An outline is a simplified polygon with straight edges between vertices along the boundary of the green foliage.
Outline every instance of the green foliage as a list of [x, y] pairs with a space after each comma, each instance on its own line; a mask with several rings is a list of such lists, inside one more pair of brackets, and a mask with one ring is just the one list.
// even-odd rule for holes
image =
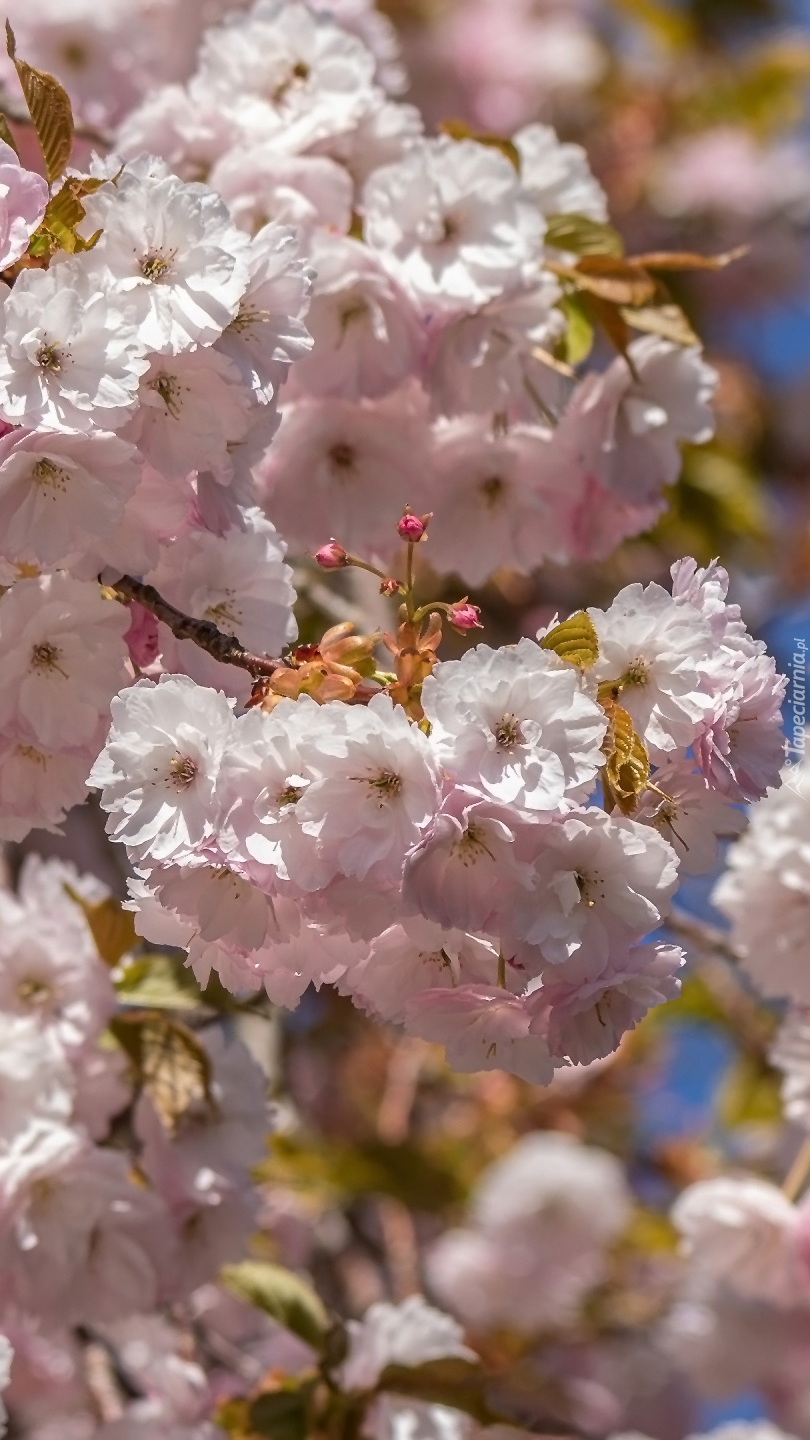
[[557, 304], [567, 323], [562, 345], [564, 360], [571, 366], [576, 366], [586, 359], [593, 347], [594, 335], [594, 327], [586, 311], [581, 298], [574, 293], [563, 295]]
[[602, 255], [620, 257], [625, 253], [622, 238], [613, 227], [576, 213], [550, 215], [546, 219], [545, 243], [547, 247], [585, 257]]
[[715, 1111], [718, 1119], [724, 1127], [732, 1129], [743, 1124], [760, 1123], [778, 1123], [782, 1118], [782, 1106], [780, 1096], [780, 1077], [762, 1058], [747, 1052], [736, 1055], [723, 1078], [716, 1097]]
[[591, 669], [598, 657], [598, 642], [594, 625], [586, 611], [579, 611], [553, 628], [539, 643], [542, 648], [552, 651], [562, 659], [582, 670]]
[[59, 248], [71, 254], [92, 249], [102, 231], [97, 231], [87, 240], [78, 234], [76, 228], [87, 214], [81, 200], [93, 192], [105, 181], [83, 177], [68, 177], [57, 193], [49, 201], [42, 221], [29, 243], [28, 252], [33, 258], [49, 257]]
[[116, 982], [116, 991], [119, 1001], [126, 1005], [163, 1010], [197, 1010], [203, 1001], [200, 988], [193, 975], [178, 956], [157, 952], [149, 952], [132, 959]]
[[347, 1199], [371, 1195], [390, 1195], [414, 1210], [433, 1212], [461, 1201], [464, 1191], [455, 1166], [430, 1153], [411, 1140], [392, 1145], [373, 1137], [368, 1137], [350, 1146], [326, 1139], [309, 1137], [306, 1142], [298, 1142], [292, 1136], [273, 1136], [271, 1158], [264, 1167], [265, 1178]]
[[330, 1330], [330, 1321], [322, 1302], [312, 1288], [292, 1272], [280, 1266], [257, 1260], [247, 1260], [238, 1264], [226, 1266], [219, 1275], [223, 1284], [241, 1299], [261, 1310], [317, 1351], [322, 1350]]

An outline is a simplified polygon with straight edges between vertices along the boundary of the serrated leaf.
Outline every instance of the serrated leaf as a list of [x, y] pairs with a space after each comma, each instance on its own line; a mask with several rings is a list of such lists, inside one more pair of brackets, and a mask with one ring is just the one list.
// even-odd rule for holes
[[500, 1418], [492, 1409], [486, 1396], [486, 1378], [479, 1364], [459, 1357], [445, 1357], [413, 1367], [390, 1365], [384, 1369], [377, 1384], [379, 1389], [430, 1404], [445, 1405], [470, 1415], [481, 1425], [497, 1423]]
[[33, 256], [53, 253], [57, 248], [72, 254], [91, 249], [98, 240], [101, 230], [86, 239], [79, 235], [76, 228], [85, 217], [86, 212], [82, 200], [101, 186], [105, 181], [88, 177], [69, 177], [48, 203], [41, 224], [29, 243], [28, 252]]
[[649, 762], [646, 751], [634, 728], [631, 716], [615, 699], [599, 696], [609, 722], [601, 748], [607, 758], [602, 777], [609, 810], [616, 804], [625, 815], [631, 815], [636, 808], [638, 797], [644, 789], [649, 778]]
[[619, 257], [624, 254], [624, 246], [621, 237], [613, 227], [576, 213], [553, 214], [546, 218], [545, 245], [551, 248], [583, 256], [603, 255]]
[[136, 957], [128, 964], [114, 986], [120, 1003], [141, 1008], [164, 1009], [198, 1009], [201, 1002], [201, 991], [196, 979], [178, 957], [156, 952]]
[[92, 934], [99, 956], [110, 968], [114, 968], [124, 956], [142, 943], [135, 930], [134, 917], [132, 913], [123, 909], [119, 901], [111, 896], [98, 903], [92, 903], [86, 900], [67, 883], [64, 889], [82, 911]]
[[678, 305], [670, 303], [661, 305], [621, 308], [621, 316], [628, 326], [642, 332], [652, 334], [678, 345], [688, 347], [700, 344], [700, 339], [692, 328], [684, 312]]
[[220, 1281], [243, 1300], [266, 1313], [317, 1351], [322, 1349], [330, 1330], [330, 1322], [324, 1306], [314, 1290], [294, 1273], [280, 1266], [261, 1261], [247, 1260], [238, 1264], [226, 1266], [220, 1273]]
[[53, 183], [64, 171], [72, 152], [74, 133], [74, 124], [71, 103], [66, 91], [55, 78], [46, 72], [38, 70], [17, 58], [15, 37], [10, 24], [6, 21], [7, 52], [14, 64], [42, 154], [48, 183]]
[[598, 656], [598, 640], [593, 623], [586, 611], [579, 611], [556, 626], [539, 641], [541, 648], [552, 651], [562, 659], [582, 670], [590, 669], [595, 663]]
[[110, 1031], [126, 1053], [134, 1069], [137, 1083], [151, 1100], [165, 1128], [171, 1133], [175, 1132], [183, 1118], [192, 1106], [212, 1105], [210, 1063], [207, 1053], [194, 1034], [178, 1020], [150, 1012], [120, 1014], [110, 1022]]
[[506, 137], [486, 132], [477, 132], [470, 128], [464, 121], [456, 119], [449, 119], [439, 124], [439, 132], [457, 141], [468, 139], [485, 146], [500, 151], [518, 172], [520, 171], [520, 155], [517, 147], [512, 140]]
[[566, 362], [573, 367], [581, 363], [589, 355], [593, 345], [594, 329], [590, 319], [585, 312], [581, 299], [576, 294], [562, 296], [557, 305], [563, 314], [566, 322], [566, 330], [563, 337], [564, 355]]

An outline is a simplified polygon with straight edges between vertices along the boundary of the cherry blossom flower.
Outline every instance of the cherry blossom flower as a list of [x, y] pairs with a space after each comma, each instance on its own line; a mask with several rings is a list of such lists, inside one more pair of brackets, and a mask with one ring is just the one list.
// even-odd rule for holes
[[112, 534], [122, 517], [127, 499], [133, 495], [142, 473], [133, 449], [117, 436], [97, 428], [88, 433], [15, 431], [0, 439], [0, 521], [3, 557], [17, 565], [52, 566], [84, 551], [92, 539], [101, 541]]
[[669, 757], [656, 770], [653, 777], [654, 789], [650, 787], [644, 791], [634, 812], [634, 819], [654, 826], [673, 848], [680, 859], [680, 872], [687, 874], [707, 873], [715, 868], [718, 856], [718, 839], [737, 836], [746, 824], [743, 809], [732, 805], [726, 797], [711, 790], [703, 776], [694, 769], [691, 761]]
[[727, 867], [714, 889], [712, 901], [731, 921], [731, 941], [740, 955], [742, 968], [764, 996], [786, 996], [798, 1003], [810, 1004], [810, 979], [808, 975], [808, 915], [810, 911], [810, 829], [801, 772], [790, 775], [792, 783], [772, 792], [753, 809], [748, 829], [729, 852]]
[[599, 654], [592, 673], [599, 682], [613, 682], [620, 705], [629, 713], [644, 744], [655, 752], [670, 752], [688, 747], [698, 735], [703, 720], [711, 711], [712, 695], [701, 678], [701, 662], [712, 646], [708, 624], [694, 607], [681, 604], [655, 583], [643, 587], [637, 582], [620, 591], [607, 611], [588, 609], [597, 633]]
[[[504, 925], [511, 941], [539, 947], [545, 960], [556, 966], [576, 957], [578, 979], [595, 978], [603, 970], [612, 949], [639, 939], [661, 922], [677, 885], [678, 859], [671, 845], [652, 831], [628, 818], [607, 816], [601, 809], [572, 810], [558, 820], [525, 832], [526, 845], [521, 847], [523, 857], [531, 860], [521, 889], [506, 899]], [[518, 945], [521, 960], [526, 951]]]
[[162, 162], [143, 157], [127, 167], [116, 182], [99, 188], [86, 202], [88, 234], [101, 227], [103, 233], [91, 253], [91, 273], [100, 279], [107, 272], [114, 297], [126, 297], [136, 318], [138, 336], [146, 348], [171, 356], [193, 344], [211, 345], [235, 316], [249, 280], [248, 238], [232, 224], [226, 205], [213, 191], [199, 184], [186, 184], [170, 174]]
[[19, 260], [28, 248], [29, 239], [42, 220], [49, 196], [47, 184], [41, 176], [21, 166], [17, 156], [8, 144], [0, 141], [0, 270], [5, 270]]
[[110, 815], [106, 827], [113, 840], [126, 844], [132, 857], [164, 862], [195, 854], [213, 833], [215, 819], [211, 807], [221, 757], [233, 724], [231, 706], [222, 694], [200, 687], [183, 676], [163, 676], [157, 685], [144, 679], [112, 699], [112, 724], [107, 743], [93, 767], [88, 784], [101, 792], [100, 805]]
[[431, 738], [443, 765], [460, 783], [474, 786], [489, 798], [533, 812], [558, 810], [565, 801], [588, 796], [603, 758], [599, 749], [605, 728], [605, 714], [586, 693], [575, 670], [525, 637], [513, 649], [496, 651], [483, 644], [468, 652], [460, 661], [445, 662], [423, 683], [423, 706], [432, 726]]
[[48, 270], [30, 269], [23, 272], [5, 297], [0, 315], [0, 413], [8, 421], [33, 427], [87, 431], [101, 418], [103, 429], [118, 430], [136, 406], [139, 378], [147, 368], [144, 336], [124, 297], [104, 289], [99, 277], [82, 263], [84, 257], [72, 257]]
[[679, 970], [684, 963], [684, 954], [679, 948], [661, 945], [641, 945], [626, 953], [614, 953], [596, 979], [567, 979], [567, 968], [561, 967], [558, 980], [552, 971], [532, 998], [532, 1007], [535, 1013], [531, 1028], [545, 1037], [552, 1055], [566, 1058], [574, 1065], [586, 1065], [613, 1052], [626, 1032], [634, 1028], [653, 1007], [676, 998], [680, 990]]
[[592, 175], [586, 151], [579, 145], [561, 142], [551, 126], [535, 123], [519, 129], [513, 139], [520, 156], [521, 184], [536, 202], [543, 216], [562, 215], [578, 215], [603, 223], [608, 219], [607, 198], [602, 188]]
[[471, 308], [487, 302], [519, 280], [538, 249], [541, 238], [541, 219], [524, 197], [513, 166], [500, 152], [470, 140], [456, 141], [441, 136], [409, 151], [399, 163], [381, 167], [370, 176], [363, 193], [364, 239], [379, 254], [402, 284], [422, 304], [438, 310]]
[[373, 398], [390, 392], [418, 370], [423, 346], [423, 332], [418, 311], [368, 248], [349, 238], [325, 234], [314, 239], [310, 254], [317, 273], [307, 323], [315, 343], [313, 351], [296, 366], [294, 384], [313, 394], [355, 399], [365, 396]]
[[14, 726], [16, 733], [48, 748], [59, 749], [93, 744], [115, 690], [127, 682], [123, 636], [129, 622], [123, 606], [103, 597], [96, 585], [77, 581], [61, 572], [17, 581], [0, 600], [0, 655], [5, 681], [0, 698], [0, 728], [8, 732]]
[[400, 1020], [409, 1001], [425, 990], [452, 989], [460, 985], [488, 985], [497, 977], [498, 955], [492, 945], [470, 934], [440, 926], [420, 918], [407, 918], [400, 924], [391, 926], [370, 943], [367, 955], [350, 973], [340, 987], [348, 989], [356, 1001], [368, 1002], [377, 1014], [385, 1020]]
[[463, 1342], [463, 1329], [456, 1321], [428, 1304], [421, 1295], [411, 1295], [398, 1306], [382, 1303], [372, 1305], [361, 1321], [349, 1321], [347, 1325], [349, 1347], [347, 1356], [334, 1375], [342, 1389], [346, 1392], [372, 1390], [388, 1365], [398, 1365], [412, 1368], [430, 1361], [452, 1356], [472, 1361], [475, 1355]]
[[720, 1177], [695, 1183], [681, 1193], [672, 1209], [672, 1220], [683, 1238], [683, 1249], [688, 1261], [703, 1273], [746, 1297], [765, 1299], [776, 1305], [793, 1305], [802, 1295], [802, 1282], [794, 1244], [799, 1212], [776, 1186], [754, 1177]]
[[450, 989], [429, 989], [421, 991], [408, 1002], [405, 1013], [405, 1028], [410, 1033], [444, 1045], [448, 1064], [455, 1070], [464, 1073], [495, 1069], [506, 1070], [533, 1084], [546, 1086], [553, 1076], [554, 1064], [542, 1037], [530, 1034], [530, 1012], [522, 1001], [505, 990], [494, 986], [464, 984]]

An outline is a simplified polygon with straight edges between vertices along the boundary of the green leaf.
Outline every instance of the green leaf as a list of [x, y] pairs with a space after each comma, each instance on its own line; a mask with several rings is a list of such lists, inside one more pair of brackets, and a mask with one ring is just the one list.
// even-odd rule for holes
[[582, 670], [590, 669], [595, 663], [598, 656], [598, 641], [593, 623], [586, 611], [579, 611], [556, 626], [538, 642], [542, 648], [553, 651], [562, 659]]
[[621, 237], [613, 227], [576, 213], [552, 215], [546, 218], [545, 246], [582, 256], [605, 255], [619, 257], [624, 254], [624, 246]]
[[731, 1128], [744, 1124], [759, 1123], [772, 1123], [782, 1118], [782, 1109], [779, 1077], [765, 1062], [749, 1053], [741, 1053], [736, 1056], [721, 1082], [716, 1101], [717, 1117], [722, 1125]]
[[559, 265], [551, 262], [547, 265], [551, 272], [578, 289], [615, 305], [639, 306], [649, 303], [656, 293], [657, 283], [636, 261], [608, 255], [593, 255], [580, 258], [574, 266]]
[[50, 185], [62, 174], [70, 158], [74, 135], [74, 124], [70, 100], [66, 92], [56, 79], [47, 73], [36, 69], [16, 57], [16, 44], [12, 28], [6, 20], [7, 50], [16, 70], [27, 106], [42, 152], [47, 180]]
[[199, 1009], [202, 998], [200, 988], [193, 975], [178, 957], [163, 953], [151, 952], [132, 959], [115, 985], [117, 995], [122, 1004], [154, 1009], [185, 1010]]
[[82, 911], [92, 934], [99, 956], [111, 969], [117, 966], [122, 957], [142, 943], [135, 930], [134, 915], [124, 909], [114, 897], [109, 897], [98, 903], [92, 903], [86, 900], [67, 883], [64, 889]]
[[456, 1357], [445, 1357], [411, 1368], [392, 1364], [385, 1368], [378, 1382], [378, 1388], [430, 1404], [446, 1405], [470, 1415], [481, 1425], [497, 1423], [500, 1418], [492, 1409], [486, 1396], [486, 1378], [479, 1364]]
[[563, 338], [564, 346], [564, 359], [570, 366], [576, 366], [588, 357], [593, 345], [594, 328], [579, 297], [573, 294], [562, 296], [556, 306], [563, 314], [566, 321], [566, 331]]
[[249, 1434], [268, 1438], [268, 1440], [308, 1440], [310, 1433], [309, 1407], [312, 1391], [301, 1387], [293, 1389], [284, 1388], [262, 1394], [251, 1403], [248, 1410]]
[[322, 1349], [331, 1328], [329, 1319], [321, 1300], [308, 1284], [292, 1272], [280, 1266], [265, 1262], [248, 1260], [238, 1264], [225, 1266], [219, 1277], [224, 1285], [243, 1300], [266, 1313], [317, 1351]]
[[183, 1118], [192, 1107], [208, 1106], [212, 1109], [210, 1062], [206, 1051], [194, 1034], [178, 1020], [157, 1013], [139, 1012], [134, 1014], [124, 1013], [112, 1018], [109, 1029], [127, 1055], [132, 1065], [138, 1085], [151, 1100], [164, 1126], [171, 1134], [176, 1132]]

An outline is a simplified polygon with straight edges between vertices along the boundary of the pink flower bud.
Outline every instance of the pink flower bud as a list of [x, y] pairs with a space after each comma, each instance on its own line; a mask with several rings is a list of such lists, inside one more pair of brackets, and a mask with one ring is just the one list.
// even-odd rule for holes
[[399, 582], [392, 578], [387, 578], [382, 581], [380, 585], [380, 595], [391, 596], [400, 593], [401, 587]]
[[480, 610], [476, 605], [469, 603], [466, 597], [450, 608], [448, 612], [448, 619], [450, 624], [459, 631], [464, 631], [482, 627], [479, 620]]
[[331, 569], [344, 568], [349, 564], [347, 552], [336, 540], [332, 539], [315, 553], [315, 558], [320, 567], [328, 570]]
[[403, 540], [414, 543], [422, 539], [425, 532], [425, 525], [422, 519], [407, 511], [397, 524], [398, 533]]
[[130, 613], [130, 624], [124, 638], [129, 650], [131, 660], [135, 666], [142, 669], [152, 664], [160, 653], [160, 640], [157, 619], [137, 602], [131, 602], [129, 607]]

